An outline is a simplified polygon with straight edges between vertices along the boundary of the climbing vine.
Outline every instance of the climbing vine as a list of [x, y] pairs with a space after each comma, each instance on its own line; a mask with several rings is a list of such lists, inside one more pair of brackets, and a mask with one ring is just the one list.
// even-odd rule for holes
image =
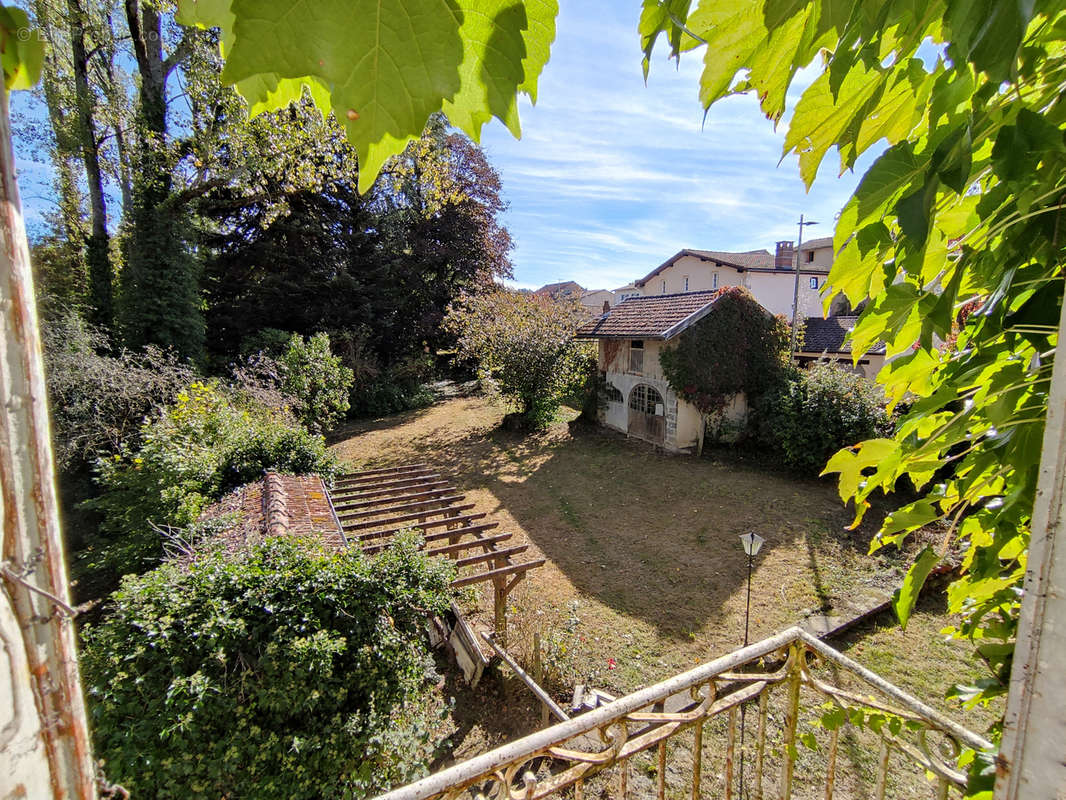
[[735, 395], [743, 392], [751, 403], [782, 380], [788, 361], [788, 329], [784, 319], [770, 315], [745, 288], [733, 286], [719, 290], [712, 309], [706, 316], [681, 334], [675, 343], [661, 351], [660, 360], [664, 375], [676, 393], [697, 408], [706, 419], [723, 411]]

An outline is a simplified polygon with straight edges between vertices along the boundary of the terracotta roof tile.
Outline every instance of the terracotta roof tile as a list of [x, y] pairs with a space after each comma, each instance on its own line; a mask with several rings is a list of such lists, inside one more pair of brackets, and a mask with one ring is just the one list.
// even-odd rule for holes
[[[346, 543], [326, 488], [321, 478], [316, 475], [284, 475], [268, 471], [263, 479], [239, 488], [205, 509], [199, 519], [207, 520], [233, 514], [234, 521], [212, 539], [212, 544], [220, 544], [231, 553], [258, 542], [267, 536], [288, 536], [313, 537], [332, 549], [344, 549]], [[185, 560], [191, 558], [192, 554], [186, 554]]]
[[577, 339], [617, 338], [636, 339], [665, 339], [682, 331], [677, 326], [693, 317], [697, 320], [710, 307], [718, 295], [719, 291], [701, 291], [696, 292], [629, 298], [616, 305], [605, 315], [600, 316], [577, 329]]
[[686, 248], [681, 250], [661, 264], [644, 277], [634, 282], [634, 286], [641, 287], [661, 272], [672, 265], [684, 256], [691, 256], [708, 261], [712, 261], [741, 270], [748, 269], [773, 269], [775, 260], [773, 255], [764, 249], [749, 251], [736, 252], [701, 250]]
[[688, 252], [701, 257], [731, 265], [743, 267], [774, 267], [774, 256], [766, 249], [738, 252], [699, 250], [691, 249]]
[[805, 251], [814, 249], [818, 249], [826, 247], [832, 247], [834, 239], [831, 236], [812, 239], [808, 241], [803, 242], [801, 250]]

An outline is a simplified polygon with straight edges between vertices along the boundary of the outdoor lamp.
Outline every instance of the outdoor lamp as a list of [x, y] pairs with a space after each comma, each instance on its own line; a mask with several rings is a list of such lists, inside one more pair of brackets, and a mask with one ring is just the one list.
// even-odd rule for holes
[[744, 552], [750, 557], [757, 555], [765, 539], [759, 535], [753, 532], [748, 533], [740, 536]]

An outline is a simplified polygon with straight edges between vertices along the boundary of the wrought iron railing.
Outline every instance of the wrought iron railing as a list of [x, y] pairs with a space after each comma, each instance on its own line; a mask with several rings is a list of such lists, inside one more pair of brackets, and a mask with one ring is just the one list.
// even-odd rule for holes
[[966, 783], [957, 759], [964, 750], [985, 751], [991, 744], [802, 630], [794, 628], [626, 696], [580, 716], [544, 729], [381, 796], [380, 800], [450, 800], [464, 796], [502, 800], [532, 800], [561, 794], [579, 800], [588, 797], [704, 797], [745, 798], [933, 796], [943, 798]]

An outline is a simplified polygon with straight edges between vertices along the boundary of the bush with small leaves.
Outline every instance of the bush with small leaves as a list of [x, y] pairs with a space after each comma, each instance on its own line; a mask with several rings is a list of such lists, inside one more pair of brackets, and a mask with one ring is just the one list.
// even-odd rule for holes
[[98, 456], [116, 452], [125, 444], [135, 443], [145, 418], [154, 410], [166, 404], [178, 390], [194, 379], [194, 371], [171, 353], [149, 346], [140, 351], [112, 350], [105, 335], [71, 311], [54, 314], [42, 326], [47, 385], [53, 424], [54, 451], [58, 465], [66, 471], [83, 468]]
[[174, 402], [144, 425], [137, 446], [124, 446], [116, 454], [98, 460], [96, 479], [102, 494], [85, 504], [103, 513], [101, 531], [105, 538], [104, 553], [93, 551], [83, 554], [118, 574], [130, 571], [140, 572], [153, 565], [162, 553], [162, 542], [154, 527], [190, 525], [206, 506], [232, 488], [259, 479], [266, 469], [295, 473], [317, 473], [331, 479], [336, 466], [321, 437], [313, 435], [282, 413], [251, 403], [241, 404], [219, 382], [194, 382], [178, 394]]
[[456, 336], [459, 357], [477, 364], [479, 375], [489, 386], [514, 405], [519, 415], [518, 422], [527, 429], [543, 429], [550, 424], [564, 398], [587, 380], [587, 367], [592, 345], [574, 340], [575, 329], [585, 320], [587, 313], [579, 303], [501, 289], [490, 293], [466, 296], [450, 309], [444, 327]]
[[830, 456], [842, 447], [847, 447], [876, 434], [884, 433], [890, 424], [883, 407], [885, 397], [877, 386], [862, 376], [842, 367], [820, 362], [806, 370], [798, 371], [762, 397], [753, 410], [758, 439], [780, 454], [785, 465], [798, 472], [817, 475], [824, 469]]
[[125, 578], [101, 623], [83, 629], [82, 662], [97, 755], [104, 759], [109, 778], [122, 784], [136, 797], [172, 798], [215, 797], [292, 800], [327, 797], [362, 798], [424, 774], [430, 754], [431, 704], [424, 699], [426, 679], [435, 675], [423, 636], [427, 615], [447, 610], [452, 572], [447, 560], [429, 558], [419, 551], [417, 537], [406, 535], [373, 562], [352, 548], [336, 554], [292, 537], [269, 539], [234, 555], [211, 549], [188, 564], [169, 562], [142, 576]]

